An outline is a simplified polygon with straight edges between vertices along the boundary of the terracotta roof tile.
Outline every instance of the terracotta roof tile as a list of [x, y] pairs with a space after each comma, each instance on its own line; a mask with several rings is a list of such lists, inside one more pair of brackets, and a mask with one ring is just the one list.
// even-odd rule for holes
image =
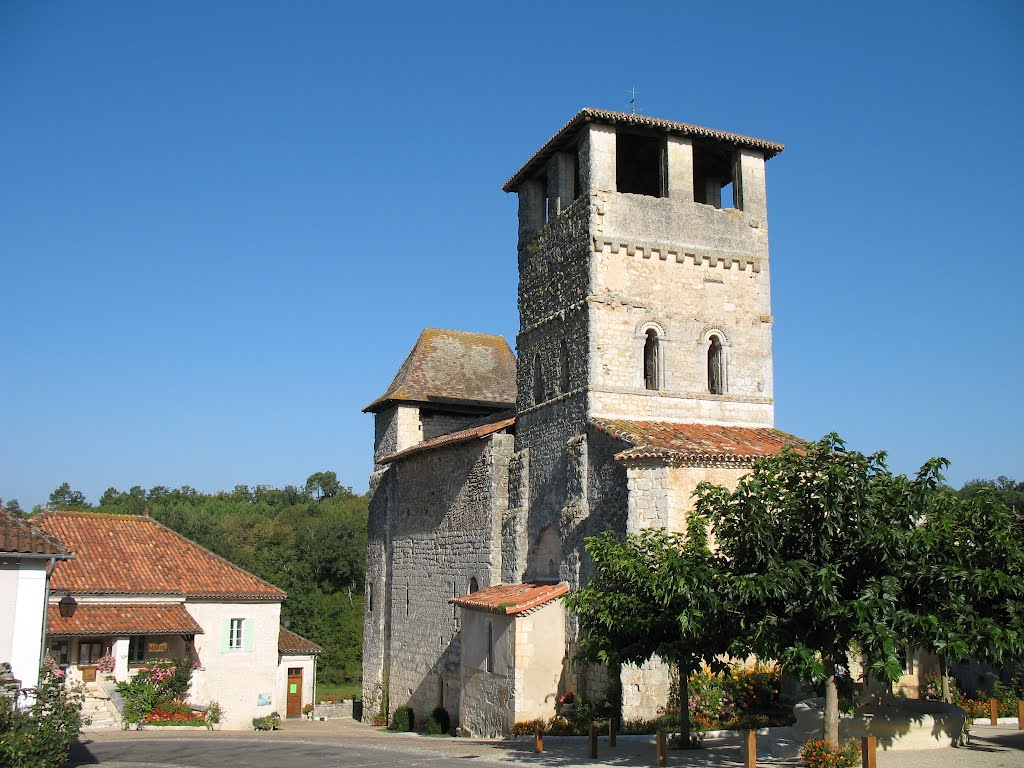
[[283, 627], [279, 627], [278, 653], [301, 654], [318, 654], [324, 651], [322, 647], [295, 633]]
[[420, 452], [443, 446], [455, 444], [475, 439], [482, 439], [490, 435], [513, 426], [515, 422], [515, 416], [508, 412], [504, 412], [488, 416], [463, 429], [419, 443], [401, 451], [383, 457], [375, 463], [380, 464], [387, 464], [392, 462]]
[[462, 607], [507, 615], [517, 615], [540, 607], [569, 592], [568, 584], [548, 581], [534, 581], [519, 584], [495, 585], [461, 597], [449, 598], [448, 602]]
[[37, 526], [0, 506], [0, 553], [33, 554], [53, 556], [61, 559], [74, 557], [64, 544]]
[[720, 464], [750, 467], [756, 459], [777, 454], [788, 446], [799, 450], [808, 444], [802, 439], [773, 428], [645, 421], [635, 421], [592, 418], [589, 422], [605, 433], [629, 443], [633, 446], [615, 455], [616, 460], [655, 459], [667, 459], [679, 464], [694, 465]]
[[204, 631], [181, 603], [148, 604], [134, 603], [117, 603], [85, 604], [79, 603], [70, 618], [61, 617], [57, 604], [49, 604], [47, 612], [47, 632], [48, 636], [111, 635], [184, 634], [200, 634]]
[[641, 115], [588, 108], [583, 108], [550, 139], [502, 186], [505, 192], [514, 192], [521, 182], [538, 172], [549, 156], [574, 140], [579, 127], [588, 122], [623, 124], [645, 128], [653, 128], [671, 134], [711, 139], [739, 146], [754, 148], [763, 151], [766, 160], [782, 152], [785, 148], [782, 144], [733, 133]]
[[149, 517], [88, 512], [57, 512], [53, 511], [32, 518], [35, 524], [68, 544], [76, 553], [76, 559], [60, 564], [51, 578], [51, 588], [81, 594], [129, 594], [186, 596], [191, 598], [282, 601], [287, 596], [285, 592], [198, 545]]
[[516, 399], [516, 360], [503, 336], [436, 329], [425, 329], [385, 392], [365, 408], [363, 412], [376, 412], [392, 401], [452, 403], [468, 403], [501, 408], [514, 406]]

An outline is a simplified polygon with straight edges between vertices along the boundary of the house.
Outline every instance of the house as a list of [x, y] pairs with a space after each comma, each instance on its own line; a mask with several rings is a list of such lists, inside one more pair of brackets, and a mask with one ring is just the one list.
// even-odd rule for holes
[[32, 688], [38, 684], [43, 654], [46, 612], [51, 576], [58, 562], [74, 559], [75, 555], [61, 542], [43, 530], [4, 508], [0, 508], [0, 615], [5, 618], [0, 624], [0, 661], [9, 663], [14, 677], [19, 680], [22, 688]]
[[101, 659], [113, 664], [113, 678], [126, 681], [136, 670], [153, 662], [192, 658], [194, 666], [190, 696], [192, 703], [220, 702], [225, 714], [224, 727], [248, 727], [252, 718], [276, 711], [287, 716], [300, 716], [303, 704], [312, 702], [315, 688], [315, 659], [321, 648], [281, 626], [281, 607], [286, 595], [282, 590], [225, 560], [147, 516], [48, 511], [32, 519], [39, 528], [66, 543], [76, 556], [53, 573], [47, 616], [47, 653], [68, 670], [68, 678], [94, 684]]
[[[647, 116], [584, 108], [537, 150], [503, 187], [518, 197], [519, 330], [515, 357], [501, 336], [425, 329], [387, 389], [365, 409], [375, 418], [364, 629], [364, 713], [407, 705], [419, 713], [444, 705], [463, 733], [481, 736], [508, 734], [514, 721], [554, 715], [558, 698], [570, 691], [597, 698], [609, 688], [606, 669], [576, 664], [576, 618], [561, 609], [560, 594], [586, 584], [592, 573], [583, 540], [602, 531], [634, 532], [651, 526], [683, 531], [695, 488], [703, 481], [733, 487], [757, 459], [805, 442], [774, 427], [773, 373], [766, 163], [784, 149], [775, 142]], [[621, 670], [622, 714], [626, 719], [653, 718], [670, 685], [665, 666], [655, 661]]]

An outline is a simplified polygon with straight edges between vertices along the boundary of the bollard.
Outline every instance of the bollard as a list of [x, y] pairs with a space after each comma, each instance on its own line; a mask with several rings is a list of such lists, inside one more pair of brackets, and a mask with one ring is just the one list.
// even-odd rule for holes
[[598, 755], [597, 744], [597, 725], [592, 721], [589, 727], [589, 750], [591, 759], [597, 759]]
[[994, 726], [998, 724], [998, 700], [994, 698], [990, 698], [989, 701], [990, 718], [991, 724]]
[[876, 768], [877, 764], [876, 760], [877, 746], [876, 736], [866, 736], [861, 738], [862, 768]]
[[1017, 705], [1018, 719], [1018, 730], [1024, 730], [1024, 701], [1018, 701]]
[[666, 735], [664, 731], [658, 730], [656, 734], [656, 765], [662, 768], [666, 765]]
[[543, 733], [542, 726], [538, 724], [535, 731], [535, 753], [544, 753]]
[[749, 729], [744, 732], [743, 755], [744, 768], [756, 768], [756, 730]]
[[608, 724], [608, 743], [609, 747], [615, 747], [617, 744], [617, 718], [611, 717]]

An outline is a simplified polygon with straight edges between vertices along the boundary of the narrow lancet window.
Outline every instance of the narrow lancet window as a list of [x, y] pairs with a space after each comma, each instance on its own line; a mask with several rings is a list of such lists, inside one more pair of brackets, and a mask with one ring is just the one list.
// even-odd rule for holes
[[565, 395], [569, 390], [569, 381], [568, 354], [567, 343], [563, 340], [560, 347], [560, 366], [559, 389], [560, 393]]
[[489, 621], [487, 624], [486, 653], [486, 668], [487, 672], [494, 673], [493, 630], [492, 625]]
[[657, 333], [654, 329], [649, 329], [646, 334], [646, 340], [644, 346], [644, 380], [646, 389], [651, 390], [656, 390], [660, 389], [659, 365], [659, 339]]
[[708, 389], [710, 394], [724, 394], [725, 388], [725, 378], [724, 359], [722, 345], [720, 338], [715, 335], [711, 335], [708, 351]]
[[544, 399], [544, 385], [540, 357], [539, 355], [534, 355], [533, 364], [533, 402], [535, 405], [541, 403]]

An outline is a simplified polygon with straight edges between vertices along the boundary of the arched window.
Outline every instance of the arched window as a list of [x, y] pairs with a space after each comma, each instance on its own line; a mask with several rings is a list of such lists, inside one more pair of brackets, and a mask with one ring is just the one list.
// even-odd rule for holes
[[566, 341], [562, 340], [560, 347], [560, 358], [559, 356], [560, 367], [559, 390], [560, 394], [566, 394], [569, 390], [569, 385], [568, 350]]
[[659, 363], [659, 340], [657, 332], [653, 328], [647, 330], [643, 358], [645, 387], [649, 390], [656, 390], [660, 389]]
[[493, 630], [491, 622], [489, 620], [487, 624], [486, 653], [486, 671], [493, 673], [494, 671], [494, 659], [493, 636]]
[[472, 594], [479, 591], [478, 582], [477, 577], [471, 577], [469, 581], [469, 585], [468, 594]]
[[708, 391], [712, 394], [724, 394], [725, 390], [725, 369], [723, 349], [721, 340], [716, 334], [709, 337], [708, 358]]
[[544, 384], [540, 358], [539, 354], [535, 354], [533, 360], [533, 402], [535, 405], [541, 403], [544, 399]]

